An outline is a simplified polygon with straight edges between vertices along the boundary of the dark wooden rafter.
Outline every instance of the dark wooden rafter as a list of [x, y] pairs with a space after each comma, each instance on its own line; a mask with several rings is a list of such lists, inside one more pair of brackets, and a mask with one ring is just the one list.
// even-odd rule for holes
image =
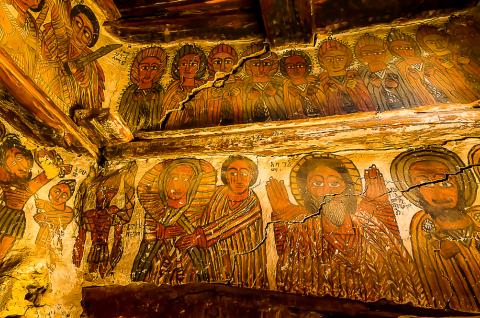
[[150, 0], [136, 1], [134, 6], [130, 1], [114, 0], [121, 15], [120, 19], [104, 22], [106, 30], [126, 41], [142, 43], [165, 42], [189, 38], [194, 39], [228, 40], [251, 37], [258, 37], [263, 31], [258, 3], [253, 0], [213, 0], [193, 1], [189, 0], [169, 1], [154, 1]]
[[13, 96], [18, 103], [41, 122], [51, 127], [56, 131], [61, 131], [63, 136], [68, 139], [72, 137], [74, 142], [77, 142], [93, 156], [98, 157], [99, 153], [98, 146], [91, 142], [88, 137], [84, 134], [66, 114], [61, 111], [41, 89], [17, 67], [6, 52], [0, 47], [0, 82]]
[[311, 43], [314, 32], [314, 21], [313, 10], [311, 0], [260, 0], [263, 21], [267, 39], [273, 47], [293, 43]]

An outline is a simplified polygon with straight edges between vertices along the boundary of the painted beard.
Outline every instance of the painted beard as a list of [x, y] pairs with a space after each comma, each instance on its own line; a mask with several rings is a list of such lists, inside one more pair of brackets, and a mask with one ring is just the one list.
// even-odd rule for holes
[[341, 195], [329, 196], [325, 197], [315, 198], [309, 195], [306, 205], [306, 207], [310, 213], [319, 213], [324, 216], [333, 224], [338, 227], [342, 225], [345, 221], [346, 216], [355, 212], [356, 210], [356, 197], [352, 195], [343, 194]]

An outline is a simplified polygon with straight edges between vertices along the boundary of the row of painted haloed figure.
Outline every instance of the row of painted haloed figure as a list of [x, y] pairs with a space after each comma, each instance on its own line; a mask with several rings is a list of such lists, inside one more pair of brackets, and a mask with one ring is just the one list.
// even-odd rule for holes
[[[88, 272], [97, 273], [102, 277], [111, 273], [121, 258], [125, 241], [129, 240], [125, 227], [129, 225], [137, 200], [145, 213], [143, 236], [131, 269], [131, 280], [164, 284], [177, 284], [191, 282], [227, 282], [234, 285], [257, 288], [273, 288], [267, 279], [266, 230], [274, 228], [277, 256], [276, 285], [279, 290], [304, 294], [327, 295], [370, 301], [384, 298], [398, 302], [411, 302], [418, 306], [448, 307], [468, 311], [480, 312], [480, 208], [474, 205], [478, 187], [473, 171], [479, 172], [478, 166], [464, 169], [465, 165], [455, 153], [440, 147], [426, 147], [403, 152], [392, 161], [390, 171], [393, 182], [406, 198], [421, 209], [414, 215], [410, 225], [412, 256], [404, 247], [382, 173], [373, 165], [365, 171], [363, 178], [353, 163], [345, 157], [324, 153], [307, 154], [297, 160], [291, 168], [289, 186], [296, 203], [291, 202], [284, 181], [271, 177], [266, 183], [258, 182], [258, 167], [251, 159], [240, 155], [229, 156], [223, 163], [219, 174], [224, 185], [217, 186], [217, 171], [208, 161], [192, 158], [164, 160], [145, 171], [135, 189], [136, 163], [132, 162], [119, 169], [98, 176], [93, 169], [77, 190], [74, 210], [66, 205], [76, 190], [75, 180], [65, 177], [72, 171], [54, 151], [37, 150], [32, 154], [14, 134], [4, 136], [1, 149], [0, 186], [3, 192], [2, 207], [0, 211], [0, 250], [2, 259], [17, 240], [23, 237], [26, 225], [24, 207], [29, 198], [52, 179], [58, 177], [63, 179], [49, 189], [48, 200], [35, 199], [37, 211], [33, 218], [40, 226], [36, 242], [38, 250], [56, 258], [63, 252], [61, 233], [75, 217], [79, 228], [73, 251], [73, 262], [79, 268], [84, 261], [88, 266]], [[253, 188], [265, 186], [272, 212], [272, 224], [264, 224], [262, 217], [262, 206]], [[480, 147], [476, 146], [470, 151], [469, 162], [476, 166], [480, 160]], [[32, 179], [31, 169], [35, 163], [44, 170]], [[88, 233], [91, 238], [91, 249], [84, 255]], [[113, 203], [118, 196], [124, 196], [122, 207]], [[113, 230], [114, 241], [109, 243], [109, 233]]]
[[[124, 91], [119, 107], [119, 113], [133, 130], [154, 130], [187, 128], [325, 116], [366, 111], [382, 111], [441, 103], [470, 103], [480, 98], [480, 66], [478, 62], [478, 46], [480, 34], [472, 21], [465, 17], [452, 17], [446, 27], [452, 38], [445, 31], [429, 25], [420, 25], [416, 32], [416, 39], [398, 29], [391, 29], [384, 40], [372, 34], [364, 34], [356, 39], [353, 53], [349, 46], [335, 39], [328, 39], [321, 42], [318, 48], [318, 61], [324, 71], [318, 75], [313, 74], [312, 58], [303, 50], [288, 50], [279, 59], [276, 53], [268, 52], [244, 62], [244, 73], [229, 76], [223, 86], [206, 89], [199, 93], [179, 111], [180, 104], [193, 89], [203, 84], [206, 71], [211, 81], [217, 72], [230, 72], [239, 59], [235, 48], [226, 44], [220, 44], [212, 48], [208, 56], [196, 45], [184, 45], [176, 53], [172, 60], [171, 75], [174, 80], [165, 91], [159, 82], [167, 69], [167, 55], [161, 47], [149, 47], [138, 52], [131, 66], [130, 75], [132, 84]], [[262, 44], [252, 44], [240, 56], [245, 57], [262, 50]], [[351, 69], [355, 56], [361, 66], [357, 69]], [[169, 118], [163, 118], [170, 112]]]

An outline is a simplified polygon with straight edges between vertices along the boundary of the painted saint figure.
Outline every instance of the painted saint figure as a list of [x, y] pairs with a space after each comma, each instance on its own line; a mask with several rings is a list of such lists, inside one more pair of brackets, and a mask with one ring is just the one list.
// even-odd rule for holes
[[480, 312], [480, 286], [479, 282], [480, 272], [480, 206], [472, 206], [476, 197], [477, 185], [472, 171], [468, 169], [463, 170], [464, 163], [455, 153], [440, 147], [426, 147], [403, 152], [394, 159], [391, 166], [391, 174], [397, 188], [414, 204], [422, 209], [415, 214], [410, 225], [410, 231], [413, 254], [427, 298], [432, 306], [439, 308], [451, 308], [456, 310], [476, 312]]
[[288, 119], [297, 119], [311, 117], [316, 117], [325, 116], [325, 109], [326, 97], [321, 87], [318, 83], [316, 78], [311, 75], [312, 69], [312, 63], [310, 58], [307, 54], [300, 50], [290, 50], [283, 55], [280, 61], [280, 71], [286, 79], [284, 83], [283, 91], [284, 95], [284, 104]]
[[[365, 176], [366, 190], [363, 198], [357, 199], [362, 191], [359, 172], [352, 162], [345, 158], [328, 154], [312, 154], [304, 157], [292, 168], [290, 179], [292, 193], [300, 205], [290, 203], [284, 183], [272, 178], [267, 183], [266, 187], [269, 200], [272, 207], [272, 221], [284, 221], [275, 225], [275, 236], [279, 258], [277, 265], [277, 286], [280, 290], [318, 295], [328, 295], [365, 301], [374, 301], [383, 298], [397, 302], [411, 301], [418, 305], [424, 305], [424, 296], [414, 264], [400, 240], [394, 215], [386, 194], [384, 182], [379, 171], [373, 166], [368, 169]], [[287, 221], [299, 221], [287, 225]]]
[[6, 51], [16, 64], [24, 71], [26, 75], [33, 77], [35, 73], [38, 56], [39, 48], [38, 38], [40, 25], [29, 11], [39, 12], [44, 7], [45, 1], [39, 0], [0, 0], [0, 47]]
[[[229, 75], [221, 87], [213, 87], [208, 89], [206, 98], [207, 102], [207, 122], [203, 123], [206, 126], [237, 124], [243, 123], [243, 114], [242, 99], [239, 86], [239, 80], [233, 75]], [[238, 61], [238, 56], [236, 51], [232, 46], [225, 44], [220, 44], [211, 49], [208, 58], [209, 81], [214, 79], [216, 72], [228, 73], [232, 71], [233, 67]]]
[[202, 226], [197, 228], [194, 233], [183, 237], [177, 241], [176, 246], [183, 249], [195, 246], [207, 250], [210, 282], [228, 282], [232, 285], [253, 288], [268, 288], [268, 283], [266, 265], [266, 251], [264, 241], [264, 228], [260, 203], [256, 194], [251, 188], [256, 182], [258, 175], [258, 169], [255, 163], [249, 158], [239, 155], [229, 157], [222, 165], [221, 176], [224, 185], [218, 187], [213, 195], [202, 219]]
[[130, 79], [132, 83], [127, 87], [122, 96], [118, 110], [120, 116], [124, 119], [128, 126], [133, 132], [143, 130], [153, 130], [156, 124], [160, 122], [163, 102], [165, 93], [164, 89], [160, 83], [160, 81], [166, 70], [167, 58], [166, 52], [160, 47], [148, 47], [138, 52], [130, 68]]
[[[132, 216], [135, 202], [135, 197], [134, 180], [138, 165], [134, 162], [119, 170], [116, 170], [104, 176], [95, 176], [92, 169], [89, 176], [83, 183], [79, 189], [75, 202], [75, 208], [79, 217], [79, 231], [74, 245], [73, 256], [73, 262], [75, 266], [80, 267], [83, 257], [87, 232], [91, 235], [92, 244], [87, 257], [88, 271], [91, 273], [98, 272], [102, 278], [110, 271], [114, 269], [121, 257], [123, 252], [122, 233], [124, 225], [129, 223]], [[124, 207], [121, 208], [111, 202], [118, 193], [123, 178], [124, 200]], [[111, 251], [109, 251], [109, 234], [112, 227], [114, 231], [114, 240]], [[95, 200], [94, 208], [88, 210], [89, 202]]]
[[47, 93], [58, 97], [66, 107], [65, 112], [74, 105], [89, 109], [96, 108], [101, 108], [104, 100], [105, 78], [102, 68], [96, 60], [84, 62], [81, 59], [92, 55], [92, 49], [98, 41], [100, 28], [97, 18], [90, 8], [82, 4], [71, 7], [71, 1], [55, 0], [49, 0], [48, 3], [51, 8], [51, 22], [44, 24], [44, 29], [42, 35], [42, 54], [45, 61], [43, 64], [36, 80], [44, 87]]
[[472, 16], [460, 15], [462, 16], [451, 16], [446, 25], [446, 31], [456, 47], [455, 50], [462, 54], [466, 58], [472, 58], [476, 62], [480, 62], [480, 27]]
[[[480, 68], [472, 65], [459, 65], [455, 59], [449, 45], [447, 35], [442, 31], [440, 31], [435, 27], [428, 25], [421, 25], [417, 30], [416, 37], [418, 44], [429, 54], [427, 68], [428, 79], [432, 84], [441, 89], [452, 103], [468, 103], [477, 100], [480, 95], [475, 90], [475, 84], [479, 85], [479, 74]], [[473, 67], [472, 72], [467, 71]]]
[[322, 42], [318, 51], [318, 56], [320, 65], [325, 71], [319, 75], [319, 80], [326, 95], [327, 102], [326, 115], [345, 114], [366, 111], [375, 111], [376, 109], [374, 104], [365, 85], [356, 72], [347, 69], [353, 61], [353, 54], [348, 46], [334, 39], [329, 39]]
[[357, 41], [355, 45], [355, 54], [357, 58], [363, 65], [359, 70], [360, 75], [363, 80], [378, 111], [384, 111], [417, 106], [421, 104], [414, 94], [410, 89], [395, 66], [389, 63], [391, 57], [388, 53], [385, 41], [375, 36], [368, 34], [363, 34]]
[[391, 29], [387, 37], [387, 46], [391, 54], [397, 58], [395, 64], [400, 74], [418, 100], [420, 105], [432, 105], [436, 103], [446, 103], [450, 101], [443, 91], [443, 88], [436, 85], [429, 80], [429, 76], [433, 69], [431, 66], [427, 66], [428, 62], [422, 56], [420, 48], [414, 39], [410, 36], [401, 32], [397, 29]]
[[59, 182], [49, 190], [49, 200], [35, 199], [35, 204], [37, 209], [37, 213], [33, 217], [40, 227], [35, 242], [37, 247], [41, 253], [48, 251], [62, 253], [63, 247], [62, 240], [63, 232], [73, 219], [74, 215], [73, 209], [65, 204], [72, 197], [75, 191], [76, 181], [73, 179], [67, 179]]
[[38, 150], [35, 154], [35, 161], [44, 171], [33, 178], [31, 172], [34, 162], [34, 155], [21, 142], [17, 135], [7, 134], [3, 139], [0, 150], [0, 157], [1, 161], [0, 172], [0, 187], [3, 192], [3, 198], [4, 204], [0, 209], [0, 261], [4, 258], [7, 253], [13, 246], [15, 240], [23, 238], [26, 226], [26, 222], [25, 213], [23, 209], [27, 201], [42, 187], [55, 177], [69, 173], [71, 169], [71, 165], [63, 165], [62, 159], [53, 151]]
[[[244, 123], [283, 120], [287, 119], [287, 115], [283, 101], [283, 87], [281, 78], [275, 75], [278, 70], [278, 57], [274, 52], [270, 51], [260, 56], [247, 60], [244, 65], [244, 70], [247, 76], [244, 80], [242, 85], [243, 107], [243, 113]], [[262, 51], [264, 47], [262, 44], [253, 44], [244, 51], [242, 55], [244, 57]]]
[[171, 74], [174, 80], [168, 88], [165, 97], [161, 114], [161, 118], [170, 112], [169, 116], [164, 123], [157, 122], [155, 130], [166, 129], [193, 128], [199, 123], [207, 122], [207, 117], [206, 102], [203, 93], [195, 97], [190, 102], [186, 103], [184, 109], [179, 110], [181, 103], [193, 89], [205, 83], [202, 79], [205, 74], [207, 67], [206, 57], [202, 49], [194, 45], [187, 44], [181, 47], [175, 54], [171, 68]]
[[137, 190], [139, 200], [145, 211], [145, 221], [144, 234], [132, 268], [131, 277], [132, 281], [143, 281], [152, 282], [160, 285], [167, 284], [178, 284], [188, 282], [208, 281], [208, 276], [205, 251], [195, 247], [185, 250], [181, 250], [175, 247], [175, 242], [180, 235], [192, 234], [200, 224], [202, 215], [215, 189], [216, 173], [213, 167], [207, 161], [190, 158], [167, 160], [160, 162], [146, 172], [140, 181]]

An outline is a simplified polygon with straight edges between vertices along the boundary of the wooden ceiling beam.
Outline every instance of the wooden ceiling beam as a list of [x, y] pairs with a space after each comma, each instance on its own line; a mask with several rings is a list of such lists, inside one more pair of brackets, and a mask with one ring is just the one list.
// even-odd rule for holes
[[260, 0], [263, 22], [266, 36], [272, 47], [276, 47], [294, 43], [311, 43], [314, 33], [314, 15], [311, 0]]

